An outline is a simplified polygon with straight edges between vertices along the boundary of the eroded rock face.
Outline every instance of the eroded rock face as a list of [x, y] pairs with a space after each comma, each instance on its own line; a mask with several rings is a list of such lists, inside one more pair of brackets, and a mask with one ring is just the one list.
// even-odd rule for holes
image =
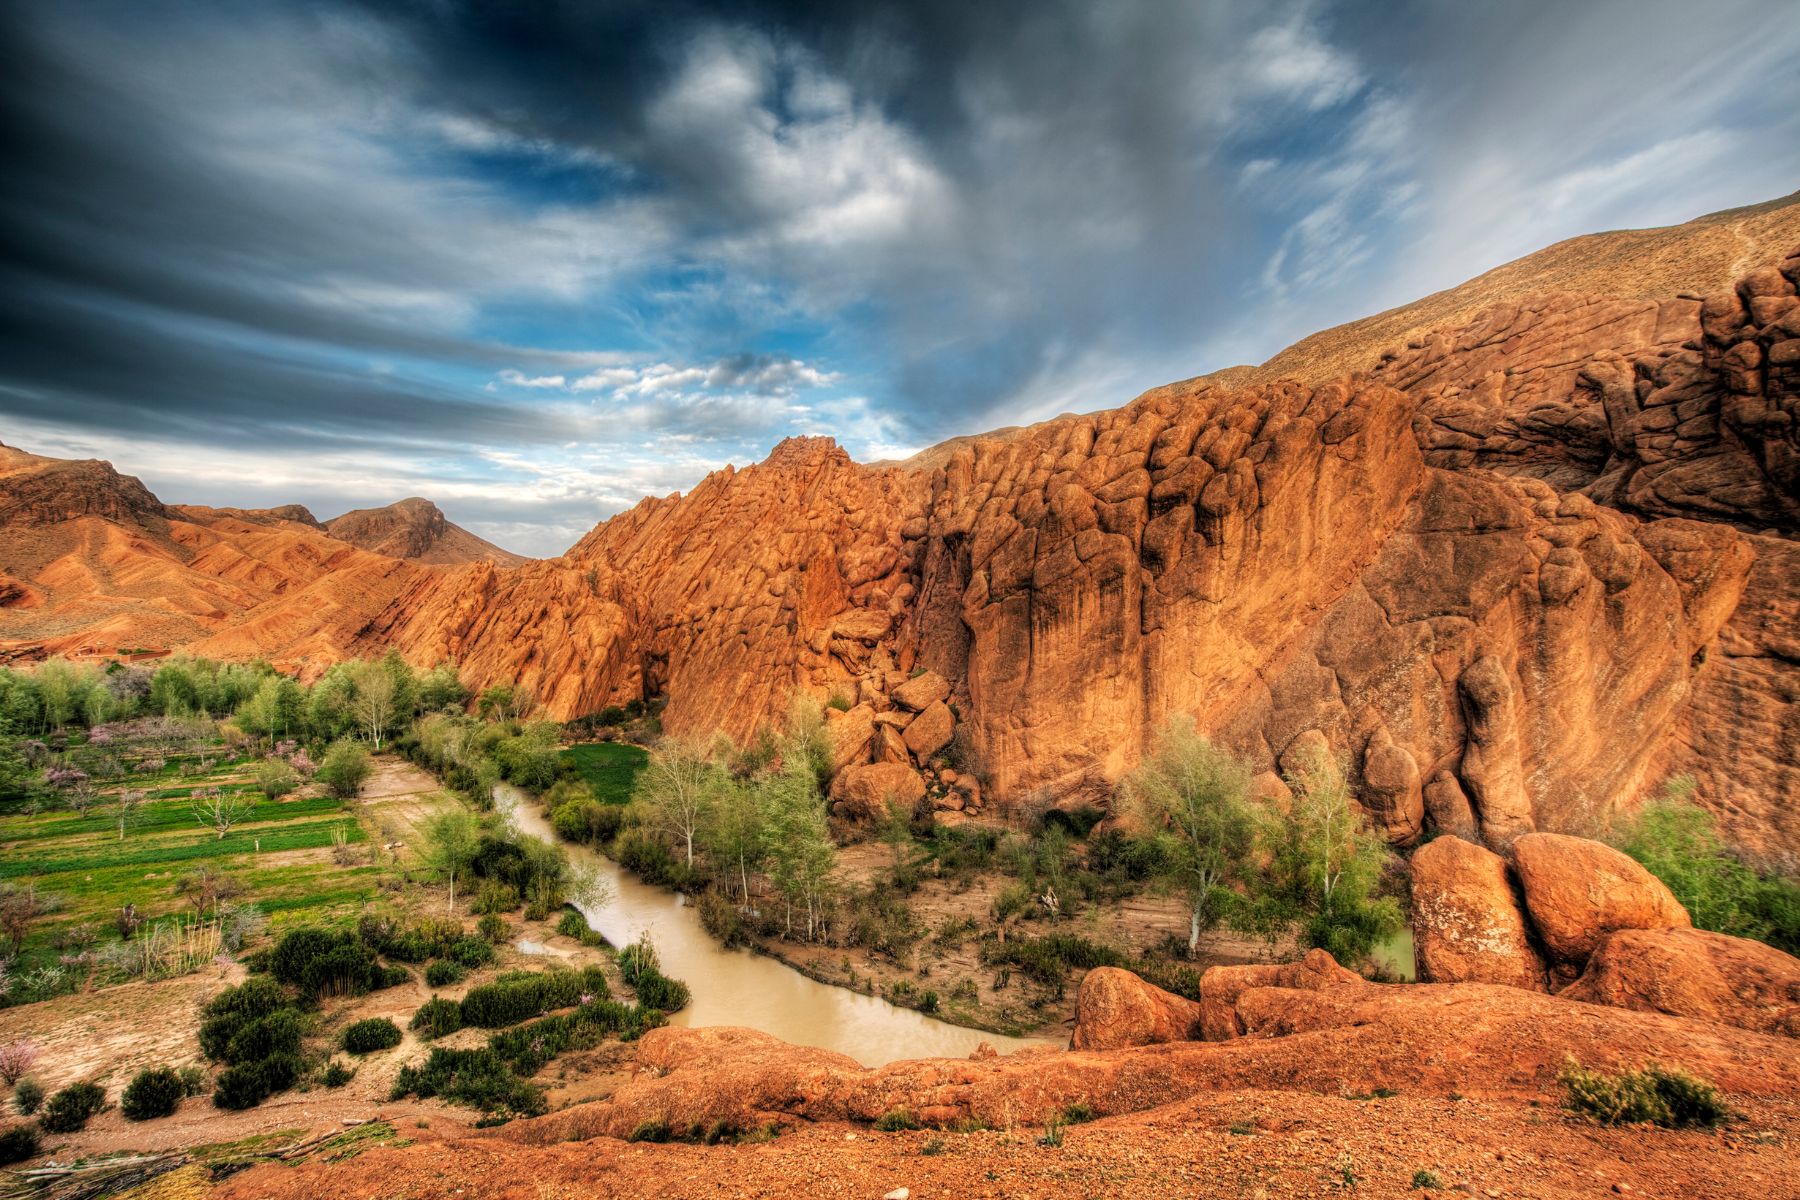
[[1788, 1037], [1800, 1037], [1800, 960], [1762, 943], [1691, 928], [1628, 929], [1610, 934], [1590, 957], [1582, 977], [1559, 994], [1568, 999], [1705, 1020]]
[[1690, 928], [1691, 918], [1667, 887], [1635, 860], [1597, 841], [1555, 834], [1535, 833], [1520, 837], [1512, 846], [1512, 861], [1531, 923], [1554, 966], [1579, 971], [1598, 947], [1616, 930]]
[[1202, 1006], [1151, 984], [1130, 971], [1108, 967], [1093, 968], [1083, 977], [1077, 996], [1074, 1028], [1069, 1047], [1076, 1050], [1103, 1050], [1189, 1040], [1199, 1036]]
[[1440, 836], [1417, 851], [1411, 858], [1413, 934], [1420, 980], [1436, 982], [1484, 982], [1537, 991], [1546, 991], [1544, 962], [1530, 939], [1525, 919], [1516, 901], [1504, 858], [1454, 836]]

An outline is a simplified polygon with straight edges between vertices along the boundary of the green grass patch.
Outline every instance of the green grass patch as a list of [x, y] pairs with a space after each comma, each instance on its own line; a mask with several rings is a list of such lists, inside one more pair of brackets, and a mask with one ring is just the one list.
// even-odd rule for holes
[[629, 803], [638, 775], [648, 766], [649, 756], [645, 749], [634, 744], [601, 742], [576, 745], [562, 751], [561, 756], [591, 788], [596, 798], [605, 803], [623, 805]]

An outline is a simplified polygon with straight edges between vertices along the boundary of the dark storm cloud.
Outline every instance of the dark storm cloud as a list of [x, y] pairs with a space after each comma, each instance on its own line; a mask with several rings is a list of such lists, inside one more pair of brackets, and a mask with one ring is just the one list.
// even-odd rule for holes
[[[1303, 0], [1091, 4], [1090, 0], [732, 3], [678, 0], [505, 4], [452, 0], [222, 5], [149, 0], [74, 5], [45, 1], [7, 6], [0, 114], [9, 149], [0, 191], [0, 414], [85, 453], [157, 445], [169, 462], [208, 462], [214, 502], [229, 502], [229, 465], [193, 448], [230, 446], [261, 486], [302, 488], [321, 505], [381, 503], [404, 489], [452, 499], [490, 532], [519, 529], [535, 505], [556, 516], [538, 551], [590, 519], [794, 432], [830, 432], [872, 456], [982, 427], [1120, 403], [1143, 386], [1271, 354], [1304, 332], [1439, 288], [1550, 241], [1597, 227], [1665, 222], [1786, 192], [1800, 179], [1800, 22], [1777, 0], [1722, 0], [1701, 14], [1669, 0], [1347, 3]], [[303, 469], [275, 454], [328, 456]]]

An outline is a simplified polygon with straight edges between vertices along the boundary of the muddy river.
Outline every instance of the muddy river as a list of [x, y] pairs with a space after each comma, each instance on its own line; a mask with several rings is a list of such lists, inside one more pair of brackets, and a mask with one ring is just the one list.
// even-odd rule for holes
[[[791, 1043], [837, 1051], [870, 1066], [906, 1058], [965, 1057], [984, 1041], [1002, 1053], [1029, 1046], [1061, 1045], [1047, 1040], [1010, 1038], [948, 1024], [873, 997], [815, 981], [769, 957], [721, 947], [701, 926], [697, 912], [681, 896], [640, 882], [607, 857], [565, 842], [570, 857], [596, 870], [611, 894], [605, 904], [579, 906], [593, 928], [620, 947], [648, 931], [666, 974], [688, 983], [693, 1000], [687, 1009], [670, 1017], [673, 1024], [692, 1026], [733, 1025], [758, 1029]], [[510, 815], [521, 832], [555, 843], [557, 839], [529, 796], [504, 782], [496, 787], [496, 806]]]

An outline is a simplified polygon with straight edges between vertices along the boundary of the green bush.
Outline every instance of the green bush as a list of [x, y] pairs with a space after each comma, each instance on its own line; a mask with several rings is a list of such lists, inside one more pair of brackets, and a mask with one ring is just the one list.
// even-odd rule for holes
[[922, 1126], [908, 1109], [901, 1107], [896, 1107], [882, 1114], [874, 1124], [875, 1130], [883, 1132], [895, 1132], [919, 1130]]
[[402, 1032], [394, 1022], [385, 1018], [369, 1018], [355, 1023], [347, 1027], [342, 1036], [342, 1045], [345, 1052], [361, 1055], [389, 1049], [399, 1044], [403, 1038]]
[[427, 985], [435, 988], [452, 986], [462, 981], [467, 975], [467, 969], [457, 962], [445, 959], [432, 962], [426, 967], [425, 978]]
[[1668, 1128], [1715, 1127], [1729, 1119], [1732, 1112], [1715, 1086], [1678, 1070], [1670, 1071], [1653, 1064], [1637, 1071], [1626, 1071], [1613, 1075], [1587, 1070], [1571, 1059], [1565, 1063], [1558, 1077], [1564, 1091], [1564, 1106], [1604, 1125], [1648, 1123]]
[[508, 926], [504, 918], [494, 912], [481, 917], [477, 923], [478, 932], [485, 940], [494, 945], [499, 945], [505, 942], [509, 935]]
[[71, 1133], [81, 1130], [92, 1116], [105, 1106], [105, 1093], [99, 1086], [90, 1082], [79, 1082], [68, 1086], [50, 1096], [44, 1105], [38, 1121], [44, 1131], [54, 1133]]
[[41, 1105], [45, 1094], [41, 1084], [31, 1077], [19, 1079], [14, 1088], [13, 1100], [15, 1108], [21, 1115], [30, 1116], [36, 1113]]
[[471, 989], [461, 1003], [461, 1017], [463, 1025], [481, 1028], [504, 1028], [552, 1010], [578, 1005], [583, 994], [602, 997], [608, 994], [604, 976], [596, 966], [580, 972], [560, 970], [512, 975]]
[[29, 1124], [17, 1124], [0, 1132], [0, 1165], [10, 1165], [25, 1161], [37, 1155], [39, 1151], [39, 1137], [37, 1129]]
[[333, 743], [326, 753], [314, 778], [335, 796], [344, 799], [355, 798], [371, 771], [367, 751], [357, 741], [344, 739]]
[[390, 979], [379, 962], [376, 952], [355, 933], [308, 926], [289, 930], [274, 947], [269, 958], [269, 972], [277, 981], [296, 987], [306, 997], [358, 995], [390, 985]]
[[427, 1039], [433, 1039], [457, 1032], [463, 1026], [461, 1006], [458, 1002], [434, 997], [416, 1010], [409, 1027]]
[[542, 1090], [515, 1075], [498, 1053], [488, 1047], [470, 1050], [455, 1050], [435, 1046], [423, 1066], [402, 1068], [397, 1077], [389, 1099], [398, 1100], [412, 1094], [424, 1098], [438, 1097], [472, 1106], [485, 1112], [528, 1116], [541, 1114], [546, 1108]]
[[1664, 883], [1689, 912], [1698, 928], [1764, 941], [1790, 954], [1800, 954], [1800, 883], [1776, 875], [1760, 875], [1728, 850], [1717, 832], [1713, 815], [1686, 799], [1693, 789], [1692, 779], [1683, 776], [1665, 785], [1662, 797], [1647, 804], [1613, 832], [1612, 843], [1641, 864]]
[[662, 974], [657, 954], [647, 932], [636, 941], [619, 952], [617, 961], [622, 977], [636, 991], [639, 1006], [667, 1013], [677, 1012], [689, 1003], [691, 993], [685, 984]]
[[471, 911], [484, 915], [498, 914], [515, 911], [520, 905], [519, 891], [511, 885], [492, 881], [483, 883], [471, 906]]
[[338, 1088], [346, 1085], [355, 1077], [356, 1071], [334, 1059], [327, 1064], [321, 1075], [321, 1084], [327, 1088]]
[[213, 1099], [215, 1106], [224, 1109], [245, 1109], [259, 1104], [270, 1095], [291, 1088], [299, 1079], [302, 1068], [301, 1058], [295, 1053], [277, 1053], [267, 1058], [228, 1068], [219, 1076]]
[[494, 960], [495, 954], [489, 943], [477, 936], [462, 936], [450, 945], [446, 953], [448, 959], [468, 969], [473, 970], [487, 965]]
[[120, 1111], [127, 1120], [137, 1121], [165, 1117], [174, 1113], [186, 1091], [181, 1078], [174, 1070], [165, 1067], [146, 1069], [138, 1073], [127, 1086], [121, 1096]]

